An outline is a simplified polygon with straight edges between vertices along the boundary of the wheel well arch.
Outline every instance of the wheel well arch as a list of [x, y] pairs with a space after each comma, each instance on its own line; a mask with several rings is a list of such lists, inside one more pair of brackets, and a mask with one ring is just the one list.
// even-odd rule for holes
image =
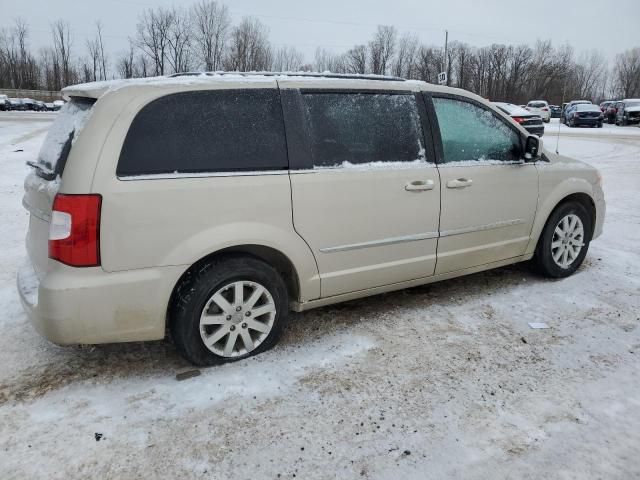
[[203, 265], [214, 260], [218, 260], [229, 256], [244, 255], [251, 256], [271, 265], [281, 276], [285, 283], [290, 300], [298, 300], [300, 291], [299, 280], [298, 274], [291, 260], [279, 250], [262, 245], [252, 244], [248, 244], [229, 247], [215, 251], [198, 260], [186, 269], [175, 284], [172, 290], [167, 308], [167, 317], [169, 310], [173, 304], [176, 294], [181, 284], [195, 271]]
[[574, 201], [580, 204], [586, 209], [590, 216], [591, 222], [591, 234], [592, 236], [595, 228], [596, 220], [596, 207], [595, 203], [593, 199], [589, 194], [581, 192], [577, 192], [569, 195], [565, 197], [559, 201], [551, 212], [550, 211], [549, 217], [563, 204], [572, 201]]

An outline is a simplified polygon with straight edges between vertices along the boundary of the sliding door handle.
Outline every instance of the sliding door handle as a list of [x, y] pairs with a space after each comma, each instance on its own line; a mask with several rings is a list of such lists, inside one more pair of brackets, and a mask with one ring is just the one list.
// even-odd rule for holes
[[457, 179], [448, 181], [446, 184], [447, 188], [459, 189], [468, 187], [472, 186], [473, 182], [471, 179], [463, 178], [459, 178]]
[[415, 192], [425, 191], [430, 190], [434, 190], [435, 184], [433, 180], [417, 180], [407, 183], [404, 187], [406, 191]]

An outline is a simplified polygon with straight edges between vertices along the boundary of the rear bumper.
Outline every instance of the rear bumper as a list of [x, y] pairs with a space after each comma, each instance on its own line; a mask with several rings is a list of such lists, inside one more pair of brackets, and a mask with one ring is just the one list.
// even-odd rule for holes
[[598, 124], [603, 122], [603, 119], [595, 118], [575, 118], [575, 116], [573, 120], [572, 118], [572, 123], [578, 126], [581, 125], [598, 125]]
[[161, 339], [165, 334], [165, 325], [168, 302], [174, 285], [186, 267], [176, 266], [108, 273], [99, 268], [74, 268], [58, 264], [39, 281], [28, 261], [18, 272], [17, 287], [23, 307], [36, 330], [44, 337], [56, 344], [91, 344]]

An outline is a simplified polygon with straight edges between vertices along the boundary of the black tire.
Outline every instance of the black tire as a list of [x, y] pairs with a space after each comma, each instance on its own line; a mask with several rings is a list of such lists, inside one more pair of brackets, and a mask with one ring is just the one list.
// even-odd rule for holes
[[[287, 288], [280, 274], [266, 262], [248, 255], [232, 255], [209, 262], [188, 273], [177, 288], [172, 303], [169, 307], [169, 323], [171, 336], [178, 351], [185, 359], [198, 366], [209, 366], [243, 359], [265, 351], [276, 344], [287, 324], [289, 307]], [[264, 286], [272, 296], [276, 307], [276, 312], [273, 325], [266, 338], [253, 351], [234, 357], [226, 357], [216, 354], [207, 348], [200, 335], [200, 316], [208, 301], [215, 292], [226, 285], [237, 280], [252, 281]]]
[[[592, 223], [592, 217], [582, 204], [574, 201], [569, 201], [559, 205], [550, 215], [540, 236], [533, 260], [533, 265], [535, 270], [542, 275], [553, 278], [563, 278], [572, 275], [581, 265], [587, 253], [591, 238], [593, 228]], [[551, 245], [554, 235], [554, 231], [560, 220], [570, 214], [574, 214], [578, 216], [583, 224], [584, 234], [583, 247], [577, 257], [567, 268], [563, 268], [556, 263], [553, 259]]]
[[597, 126], [597, 128], [603, 128], [603, 122], [599, 122]]

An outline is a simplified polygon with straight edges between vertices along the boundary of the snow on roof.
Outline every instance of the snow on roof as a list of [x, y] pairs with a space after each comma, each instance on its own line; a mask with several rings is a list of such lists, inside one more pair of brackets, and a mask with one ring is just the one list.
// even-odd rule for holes
[[[331, 80], [364, 80], [405, 82], [412, 85], [418, 81], [380, 75], [338, 74], [327, 72], [187, 72], [167, 76], [163, 76], [129, 79], [124, 79], [101, 81], [79, 84], [66, 87], [62, 90], [64, 97], [81, 96], [99, 98], [107, 92], [130, 86], [155, 86], [209, 84], [221, 81], [254, 83], [261, 82], [273, 83], [278, 79], [290, 79], [316, 81], [324, 79]], [[423, 84], [426, 82], [417, 82]]]

